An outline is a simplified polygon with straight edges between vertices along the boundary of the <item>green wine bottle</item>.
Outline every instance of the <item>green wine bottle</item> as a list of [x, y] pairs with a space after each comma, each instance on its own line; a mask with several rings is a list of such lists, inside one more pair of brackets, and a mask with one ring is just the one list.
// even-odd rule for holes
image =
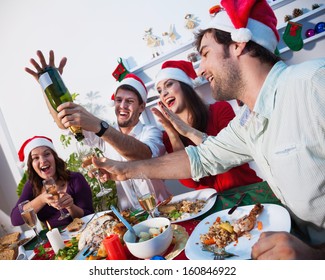
[[[39, 79], [38, 80], [41, 86], [47, 97], [49, 102], [53, 108], [53, 109], [57, 111], [57, 107], [61, 104], [65, 102], [73, 102], [72, 97], [70, 93], [64, 83], [57, 69], [48, 65], [39, 75]], [[72, 126], [68, 128], [74, 135], [77, 141], [80, 141], [84, 139], [84, 136], [82, 132], [82, 127]]]

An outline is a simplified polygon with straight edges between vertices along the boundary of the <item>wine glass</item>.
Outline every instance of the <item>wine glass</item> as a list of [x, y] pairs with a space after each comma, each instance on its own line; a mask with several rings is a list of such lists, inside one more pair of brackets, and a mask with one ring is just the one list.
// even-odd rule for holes
[[26, 200], [18, 204], [18, 207], [22, 217], [24, 221], [35, 233], [37, 237], [37, 242], [36, 247], [40, 246], [46, 243], [46, 240], [43, 240], [40, 236], [38, 231], [36, 227], [37, 221], [37, 216], [29, 200]]
[[[48, 194], [52, 194], [52, 197], [57, 201], [59, 200], [60, 196], [58, 191], [59, 191], [58, 187], [54, 179], [52, 178], [47, 179], [43, 180], [43, 185], [45, 189]], [[60, 216], [58, 219], [58, 220], [62, 220], [70, 216], [71, 215], [67, 212], [64, 212], [60, 206], [58, 204], [58, 208], [60, 212]]]
[[149, 214], [152, 218], [155, 217], [156, 205], [157, 205], [156, 200], [154, 188], [150, 180], [143, 175], [141, 175], [141, 179], [131, 179], [132, 185], [132, 187], [137, 197], [139, 203], [142, 208], [149, 213]]
[[92, 164], [91, 159], [92, 157], [96, 156], [96, 152], [95, 149], [86, 145], [81, 141], [77, 143], [77, 149], [79, 158], [82, 163], [82, 167], [86, 169], [89, 173], [89, 170], [95, 177], [100, 188], [100, 190], [96, 195], [96, 197], [100, 197], [105, 195], [111, 192], [113, 190], [105, 188], [102, 184], [100, 180], [100, 172], [99, 170], [94, 168]]

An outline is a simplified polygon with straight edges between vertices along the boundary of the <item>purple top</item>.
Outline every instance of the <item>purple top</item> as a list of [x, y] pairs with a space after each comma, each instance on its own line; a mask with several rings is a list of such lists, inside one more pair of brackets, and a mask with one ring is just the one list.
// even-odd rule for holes
[[[88, 183], [84, 177], [81, 173], [74, 172], [70, 172], [70, 180], [68, 181], [67, 192], [73, 198], [74, 204], [83, 209], [84, 211], [84, 216], [94, 213], [93, 205], [92, 200], [92, 194], [91, 189]], [[61, 213], [57, 209], [46, 204], [37, 214], [39, 220], [44, 223], [47, 221], [53, 229], [55, 227], [65, 226], [72, 222], [73, 218], [69, 217], [60, 221], [58, 219]], [[18, 208], [18, 204], [23, 201], [28, 200], [33, 200], [34, 198], [32, 190], [32, 184], [28, 180], [23, 189], [22, 193], [17, 202], [11, 213], [11, 222], [13, 226], [17, 226], [22, 225], [25, 223], [21, 216]], [[65, 208], [63, 211], [67, 211]]]

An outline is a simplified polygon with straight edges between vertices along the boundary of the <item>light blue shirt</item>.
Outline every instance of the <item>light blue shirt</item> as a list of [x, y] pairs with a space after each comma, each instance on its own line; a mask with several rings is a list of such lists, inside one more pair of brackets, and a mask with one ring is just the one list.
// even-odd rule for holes
[[282, 62], [278, 62], [271, 70], [264, 83], [252, 112], [245, 106], [226, 128], [215, 137], [209, 137], [202, 145], [195, 147], [191, 146], [185, 149], [190, 159], [192, 177], [196, 180], [205, 176], [221, 173], [232, 167], [254, 160], [274, 192], [284, 205], [286, 205], [303, 230], [309, 234], [313, 242], [325, 242], [325, 57], [296, 65], [288, 66]]

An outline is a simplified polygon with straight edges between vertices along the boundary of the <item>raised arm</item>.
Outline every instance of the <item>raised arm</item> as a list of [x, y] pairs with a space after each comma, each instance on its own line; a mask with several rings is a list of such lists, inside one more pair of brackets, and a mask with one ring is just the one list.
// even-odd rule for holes
[[144, 174], [148, 179], [178, 179], [187, 178], [191, 177], [190, 162], [185, 150], [182, 150], [177, 152], [154, 158], [146, 160], [137, 161], [121, 162], [112, 160], [105, 158], [93, 158], [92, 160], [95, 167], [100, 168], [103, 174], [103, 179], [106, 180], [110, 179], [115, 180], [122, 181], [133, 178], [142, 178]]
[[[151, 158], [153, 154], [149, 146], [135, 138], [126, 134], [124, 134], [113, 127], [109, 125], [109, 127], [101, 137], [103, 140], [113, 146], [114, 148], [120, 155], [129, 160], [135, 160]], [[87, 131], [95, 133], [99, 132], [101, 127], [100, 128], [101, 119], [95, 116], [89, 112], [83, 107], [75, 103], [67, 102], [62, 104], [58, 108], [59, 114], [58, 112], [57, 116], [60, 122], [65, 128], [72, 126], [78, 126]], [[160, 146], [163, 146], [162, 142]]]
[[[55, 63], [55, 59], [53, 50], [52, 49], [49, 53], [49, 62], [47, 63], [43, 54], [39, 49], [36, 53], [39, 59], [39, 64], [35, 59], [31, 58], [30, 62], [35, 69], [35, 70], [30, 69], [32, 68], [25, 67], [25, 71], [35, 78], [37, 82], [38, 81], [39, 75], [46, 67], [50, 66], [56, 68]], [[54, 120], [58, 126], [59, 128], [63, 129], [65, 128], [62, 124], [57, 116], [57, 113], [53, 108], [49, 102], [44, 92], [43, 91], [43, 96], [45, 100], [47, 106]], [[57, 68], [60, 74], [62, 74], [67, 61], [67, 57], [63, 57], [60, 62], [58, 68]]]

